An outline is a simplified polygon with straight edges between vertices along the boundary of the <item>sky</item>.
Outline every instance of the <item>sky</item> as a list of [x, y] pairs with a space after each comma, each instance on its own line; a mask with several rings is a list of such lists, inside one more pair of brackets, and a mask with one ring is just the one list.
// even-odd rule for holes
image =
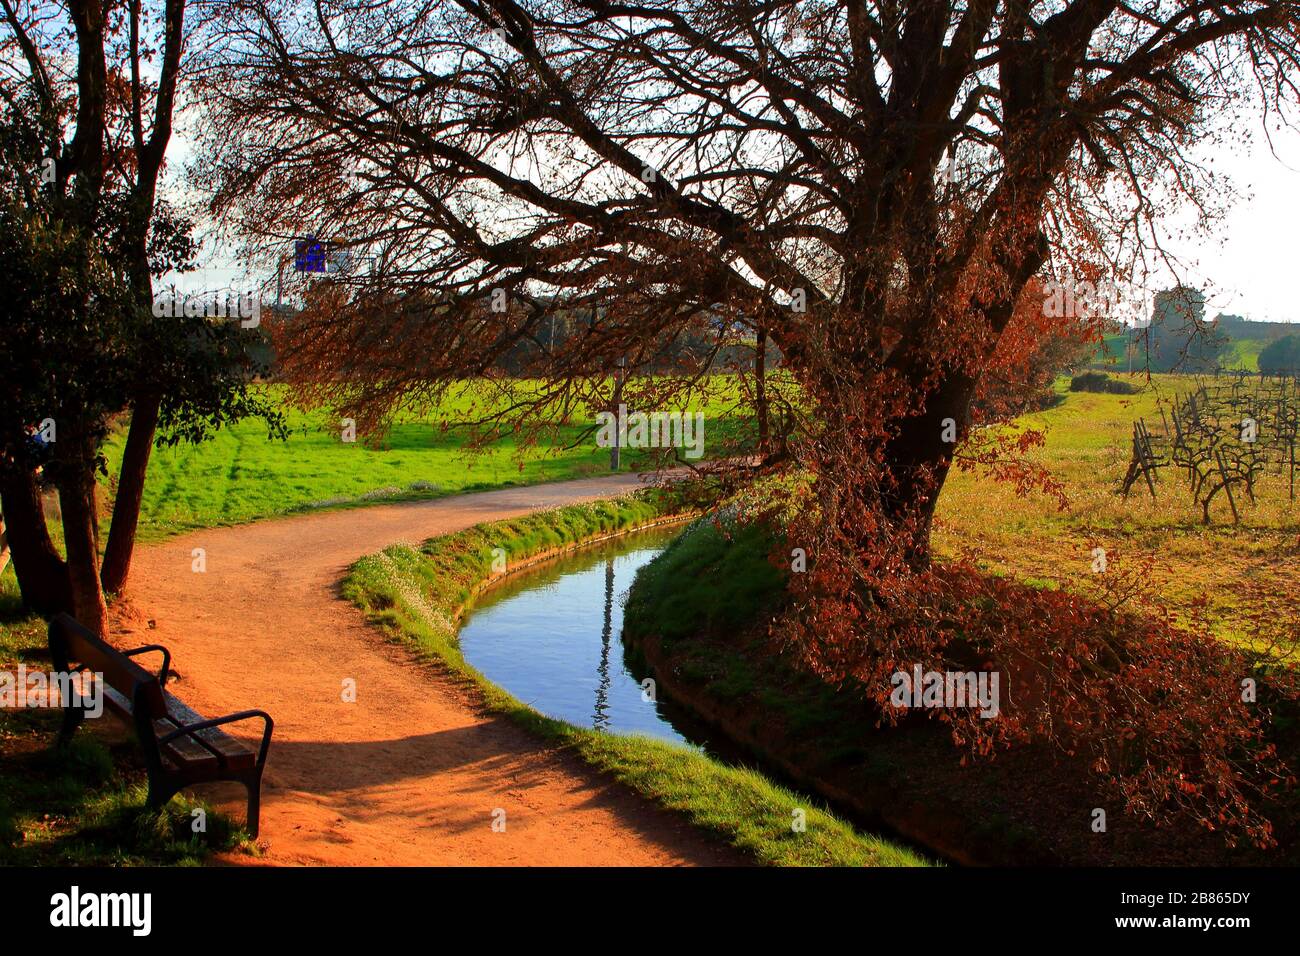
[[1196, 263], [1188, 275], [1208, 287], [1207, 316], [1222, 312], [1242, 315], [1255, 321], [1300, 321], [1300, 298], [1296, 284], [1300, 274], [1297, 234], [1300, 223], [1300, 133], [1287, 130], [1274, 133], [1271, 151], [1256, 121], [1247, 146], [1239, 153], [1220, 153], [1222, 166], [1244, 196], [1231, 208], [1223, 221], [1215, 225], [1212, 237], [1195, 240], [1169, 238], [1170, 247], [1183, 257]]

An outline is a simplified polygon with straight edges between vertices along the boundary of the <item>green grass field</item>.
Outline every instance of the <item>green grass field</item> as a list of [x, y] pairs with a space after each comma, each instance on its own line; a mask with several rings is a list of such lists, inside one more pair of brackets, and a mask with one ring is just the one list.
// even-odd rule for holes
[[[467, 429], [456, 427], [444, 428], [433, 419], [397, 423], [377, 447], [342, 440], [342, 422], [334, 416], [287, 409], [288, 440], [268, 438], [264, 424], [254, 419], [220, 431], [207, 443], [154, 449], [142, 507], [140, 534], [144, 541], [188, 529], [237, 523], [314, 508], [361, 504], [371, 501], [427, 498], [472, 491], [608, 473], [608, 451], [592, 447], [593, 443], [570, 449], [519, 448], [511, 435], [483, 454], [466, 450]], [[118, 432], [106, 448], [110, 475], [118, 470], [125, 434]], [[578, 441], [580, 426], [559, 428], [560, 447]], [[631, 467], [640, 457], [630, 452], [624, 462]]]
[[[246, 422], [222, 431], [211, 442], [155, 450], [145, 491], [140, 533], [146, 539], [189, 529], [235, 523], [312, 508], [407, 498], [426, 498], [483, 489], [608, 473], [608, 451], [583, 447], [552, 454], [518, 449], [510, 436], [484, 454], [467, 454], [460, 430], [445, 432], [425, 422], [396, 425], [379, 450], [340, 440], [338, 428], [328, 427], [321, 416], [290, 414], [291, 432], [287, 441], [268, 440], [261, 422]], [[121, 439], [109, 447], [110, 473], [118, 468]], [[575, 441], [580, 429], [563, 429], [560, 438]]]
[[1242, 339], [1230, 341], [1220, 358], [1221, 365], [1227, 369], [1240, 370], [1254, 372], [1258, 371], [1258, 357], [1263, 348], [1269, 343], [1263, 339]]
[[[320, 412], [308, 413], [285, 407], [288, 440], [270, 439], [261, 420], [246, 421], [218, 432], [210, 442], [154, 449], [144, 496], [139, 534], [146, 541], [180, 531], [242, 522], [316, 508], [437, 497], [477, 490], [609, 474], [609, 450], [597, 447], [592, 435], [581, 441], [589, 417], [556, 428], [547, 445], [524, 447], [509, 433], [485, 451], [467, 451], [469, 429], [462, 424], [473, 412], [471, 404], [486, 399], [471, 392], [452, 397], [432, 415], [399, 419], [377, 447], [343, 441], [341, 417]], [[711, 441], [734, 434], [736, 426], [729, 417], [734, 397], [724, 384], [718, 395], [693, 406], [705, 413]], [[120, 429], [106, 447], [109, 477], [117, 474], [126, 435]], [[645, 452], [629, 449], [622, 454], [622, 470], [635, 470], [648, 462]], [[112, 477], [105, 480], [106, 499], [112, 495]]]

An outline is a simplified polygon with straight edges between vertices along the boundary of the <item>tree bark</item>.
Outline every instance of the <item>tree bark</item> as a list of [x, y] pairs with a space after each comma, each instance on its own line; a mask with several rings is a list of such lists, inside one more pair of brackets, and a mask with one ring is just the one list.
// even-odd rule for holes
[[[165, 31], [157, 89], [152, 134], [145, 143], [139, 93], [140, 76], [133, 74], [137, 97], [133, 108], [136, 120], [135, 133], [138, 166], [133, 198], [131, 239], [131, 280], [142, 309], [151, 308], [153, 293], [146, 242], [154, 210], [158, 179], [172, 131], [174, 101], [184, 41], [185, 0], [167, 0], [164, 13]], [[157, 425], [161, 395], [148, 393], [137, 397], [120, 470], [106, 550], [100, 576], [104, 590], [115, 594], [126, 587], [137, 533], [143, 490]], [[141, 10], [135, 6], [131, 16], [138, 18]], [[138, 27], [138, 19], [132, 19], [133, 28]]]
[[[921, 412], [906, 419], [885, 446], [884, 461], [894, 484], [885, 492], [884, 513], [898, 526], [908, 528], [912, 535], [907, 561], [915, 568], [924, 569], [930, 562], [930, 533], [938, 498], [949, 472], [956, 447], [968, 432], [979, 375], [949, 367], [926, 395]], [[1016, 244], [1009, 243], [1000, 259], [1009, 281], [1006, 296], [984, 307], [984, 316], [992, 333], [981, 360], [972, 367], [985, 369], [1014, 312], [1016, 303], [1029, 280], [1047, 260], [1046, 239], [1037, 230]], [[921, 382], [937, 356], [934, 349], [919, 345], [914, 351], [901, 353], [897, 366], [910, 382]], [[923, 328], [938, 329], [942, 324], [938, 315], [930, 315]]]
[[59, 488], [68, 572], [74, 617], [87, 629], [103, 638], [108, 636], [108, 614], [99, 575], [99, 557], [96, 545], [95, 480], [93, 467], [78, 467], [80, 462], [73, 460], [60, 469]]
[[46, 615], [73, 610], [67, 566], [56, 550], [50, 538], [44, 516], [40, 492], [34, 472], [0, 468], [0, 507], [3, 511], [11, 556], [24, 605], [32, 610]]
[[160, 401], [157, 395], [145, 395], [138, 400], [134, 409], [121, 464], [108, 539], [101, 574], [103, 589], [111, 593], [121, 592], [127, 584], [136, 537], [144, 484], [157, 425]]
[[[930, 558], [930, 533], [939, 495], [948, 475], [957, 442], [966, 434], [977, 380], [967, 374], [954, 372], [945, 377], [927, 399], [924, 411], [906, 421], [886, 445], [884, 461], [894, 484], [887, 492], [883, 503], [886, 516], [897, 526], [907, 528], [912, 539], [908, 551], [908, 563], [919, 571], [928, 566]], [[945, 441], [945, 436], [955, 430], [956, 441]]]

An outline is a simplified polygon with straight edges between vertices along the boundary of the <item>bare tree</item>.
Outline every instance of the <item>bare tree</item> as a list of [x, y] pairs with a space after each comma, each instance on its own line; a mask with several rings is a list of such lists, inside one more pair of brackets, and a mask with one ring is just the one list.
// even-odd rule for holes
[[[589, 310], [587, 328], [541, 354], [533, 370], [548, 384], [496, 410], [520, 419], [577, 408], [623, 355], [633, 373], [661, 342], [712, 316], [748, 324], [777, 346], [803, 393], [796, 441], [778, 443], [789, 460], [814, 472], [828, 523], [858, 545], [885, 543], [902, 567], [926, 564], [930, 519], [979, 382], [1030, 278], [1062, 266], [1127, 269], [1151, 244], [1163, 197], [1205, 202], [1207, 183], [1189, 153], [1199, 128], [1248, 94], [1266, 111], [1293, 99], [1300, 7], [1289, 0], [1039, 0], [612, 1], [480, 0], [372, 5], [347, 1], [214, 0], [204, 6], [208, 57], [197, 77], [207, 115], [197, 183], [212, 190], [211, 210], [270, 250], [303, 233], [339, 236], [377, 259], [373, 274], [334, 281], [282, 335], [283, 365], [307, 397], [344, 404], [372, 428], [405, 403], [432, 400], [453, 381], [484, 372], [558, 308]], [[494, 294], [510, 299], [506, 311], [490, 309]]]

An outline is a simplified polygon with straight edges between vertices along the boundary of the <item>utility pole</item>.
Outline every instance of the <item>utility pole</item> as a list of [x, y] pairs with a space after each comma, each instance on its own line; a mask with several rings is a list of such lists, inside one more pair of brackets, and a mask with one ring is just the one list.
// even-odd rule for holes
[[625, 356], [620, 356], [617, 363], [613, 396], [613, 411], [615, 425], [614, 432], [614, 441], [611, 448], [610, 461], [610, 470], [614, 472], [619, 471], [623, 421], [620, 414], [625, 370]]

